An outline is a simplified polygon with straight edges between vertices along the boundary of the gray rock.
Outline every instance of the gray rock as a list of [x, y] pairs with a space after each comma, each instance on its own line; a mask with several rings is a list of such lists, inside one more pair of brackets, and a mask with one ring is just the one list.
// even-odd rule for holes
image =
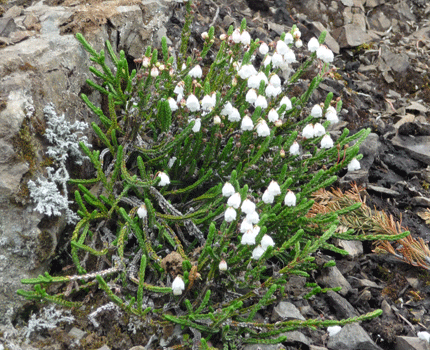
[[297, 331], [293, 331], [289, 332], [281, 333], [281, 335], [283, 335], [287, 336], [287, 340], [285, 342], [291, 343], [295, 343], [304, 344], [308, 346], [309, 346], [310, 342], [310, 340], [304, 335], [301, 332]]
[[78, 341], [79, 341], [85, 337], [87, 333], [86, 332], [79, 329], [75, 327], [74, 327], [69, 331], [68, 335], [72, 336], [74, 338]]
[[393, 190], [383, 187], [370, 184], [368, 184], [367, 187], [367, 189], [378, 193], [394, 197], [396, 197], [400, 196], [400, 193], [397, 191]]
[[353, 0], [341, 0], [341, 3], [345, 6], [354, 6], [354, 4]]
[[20, 16], [23, 10], [23, 8], [24, 7], [15, 5], [16, 6], [13, 6], [3, 14], [3, 17], [6, 18], [14, 18]]
[[[13, 205], [9, 200], [16, 197], [24, 174], [29, 171], [29, 164], [15, 156], [16, 151], [12, 144], [12, 139], [19, 133], [24, 119], [36, 117], [43, 120], [43, 108], [52, 101], [58, 113], [64, 113], [69, 120], [91, 121], [93, 117], [79, 96], [86, 80], [91, 77], [88, 67], [91, 63], [86, 52], [72, 34], [60, 35], [60, 25], [70, 20], [76, 8], [59, 6], [50, 7], [41, 1], [25, 8], [24, 13], [31, 26], [37, 18], [40, 22], [40, 33], [12, 46], [2, 47], [0, 57], [0, 75], [1, 97], [5, 104], [0, 113], [0, 221], [0, 282], [2, 286], [0, 297], [0, 324], [10, 324], [18, 310], [29, 301], [15, 293], [19, 289], [30, 289], [30, 286], [21, 284], [21, 279], [32, 278], [44, 273], [55, 251], [58, 236], [65, 226], [64, 217], [51, 217], [46, 225], [40, 226], [43, 215], [33, 211], [34, 205], [25, 204], [20, 207]], [[101, 51], [107, 38], [112, 40], [114, 50], [118, 51], [117, 38], [123, 49], [129, 50], [128, 54], [141, 55], [143, 49], [148, 45], [154, 45], [153, 33], [169, 18], [168, 9], [171, 0], [154, 1], [146, 0], [139, 6], [121, 6], [112, 18], [115, 24], [113, 29], [111, 24], [98, 26], [95, 31], [86, 33], [86, 38], [94, 47], [96, 51]], [[0, 35], [6, 29], [24, 36], [29, 33], [15, 32], [15, 21], [2, 17], [0, 21]], [[95, 92], [88, 96], [94, 104], [101, 105], [101, 97]], [[42, 145], [35, 141], [36, 159], [42, 152]]]
[[337, 293], [332, 291], [328, 291], [326, 294], [326, 299], [331, 308], [335, 311], [337, 318], [342, 319], [354, 317], [358, 316], [358, 314], [353, 306], [344, 298]]
[[365, 6], [369, 7], [373, 7], [371, 8], [384, 4], [385, 2], [385, 0], [366, 0], [365, 5]]
[[318, 277], [317, 282], [325, 287], [333, 288], [338, 287], [343, 287], [339, 292], [341, 295], [345, 296], [352, 288], [350, 284], [340, 272], [336, 266], [332, 266], [334, 267], [329, 267], [322, 270], [321, 276]]
[[417, 337], [398, 336], [397, 338], [396, 336], [396, 345], [395, 350], [429, 350], [430, 348], [429, 343], [424, 340]]
[[415, 206], [430, 207], [430, 199], [425, 197], [420, 196], [416, 196], [411, 199], [411, 204]]
[[0, 36], [4, 37], [8, 37], [11, 33], [17, 30], [17, 27], [13, 18], [7, 17], [2, 17], [4, 18], [0, 18]]
[[389, 29], [392, 24], [391, 20], [385, 16], [385, 14], [381, 11], [377, 11], [376, 13], [368, 18], [368, 22], [371, 28], [377, 31], [385, 32], [385, 31]]
[[383, 311], [383, 315], [382, 317], [390, 318], [394, 318], [395, 316], [391, 308], [391, 307], [386, 300], [383, 300], [381, 304], [381, 308]]
[[397, 147], [405, 150], [411, 157], [424, 163], [430, 166], [430, 155], [429, 151], [430, 147], [430, 136], [418, 136], [416, 137], [400, 135], [396, 135], [391, 141], [393, 145]]
[[334, 336], [330, 337], [327, 346], [329, 349], [336, 350], [357, 350], [361, 349], [372, 350], [381, 350], [381, 348], [376, 345], [364, 329], [358, 324], [354, 323], [355, 324], [349, 324], [342, 327], [341, 331]]
[[271, 318], [272, 322], [275, 322], [281, 319], [284, 320], [289, 320], [293, 319], [302, 320], [304, 321], [305, 319], [295, 305], [289, 302], [280, 302], [273, 310], [272, 316]]
[[313, 345], [310, 345], [309, 348], [309, 350], [329, 350], [325, 347], [322, 347]]
[[338, 240], [338, 241], [337, 245], [348, 252], [350, 257], [352, 258], [357, 257], [363, 254], [363, 245], [361, 241], [356, 241]]
[[381, 52], [382, 50], [382, 58], [385, 62], [390, 68], [390, 69], [396, 73], [405, 73], [410, 66], [409, 62], [409, 58], [406, 54], [402, 53], [399, 54], [391, 52], [387, 47], [383, 46]]
[[347, 24], [343, 27], [334, 30], [332, 34], [339, 44], [340, 48], [346, 48], [355, 47], [363, 44], [370, 41], [370, 37], [359, 25], [351, 23], [352, 24]]

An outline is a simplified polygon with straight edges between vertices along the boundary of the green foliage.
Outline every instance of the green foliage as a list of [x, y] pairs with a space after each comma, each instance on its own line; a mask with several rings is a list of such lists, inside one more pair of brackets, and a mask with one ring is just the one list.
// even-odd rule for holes
[[[110, 44], [106, 43], [107, 54], [115, 69], [109, 69], [104, 51], [97, 53], [79, 33], [77, 38], [99, 68], [89, 67], [99, 83], [88, 80], [89, 85], [109, 99], [109, 112], [107, 116], [83, 94], [82, 99], [100, 120], [91, 126], [104, 148], [92, 151], [81, 143], [82, 150], [90, 159], [95, 171], [95, 178], [70, 180], [79, 188], [74, 192], [80, 218], [71, 236], [71, 254], [79, 275], [71, 277], [54, 277], [47, 275], [22, 282], [35, 285], [34, 292], [18, 292], [29, 299], [44, 299], [68, 305], [62, 296], [49, 296], [41, 286], [73, 280], [82, 288], [94, 282], [124, 311], [143, 318], [152, 317], [160, 326], [169, 322], [199, 331], [202, 336], [201, 349], [209, 349], [208, 340], [218, 341], [234, 349], [245, 343], [275, 344], [286, 340], [280, 333], [304, 327], [323, 327], [370, 319], [379, 315], [379, 311], [352, 319], [337, 321], [285, 321], [274, 324], [253, 322], [256, 313], [278, 301], [284, 294], [286, 280], [294, 274], [309, 278], [311, 271], [317, 268], [312, 254], [321, 249], [345, 253], [328, 242], [335, 233], [340, 213], [323, 214], [312, 217], [305, 216], [314, 203], [310, 196], [319, 189], [331, 185], [336, 179], [336, 174], [358, 155], [359, 147], [370, 131], [363, 130], [350, 137], [347, 129], [330, 149], [320, 147], [322, 136], [307, 139], [300, 135], [305, 125], [320, 121], [308, 114], [308, 103], [312, 93], [329, 73], [329, 65], [325, 63], [304, 94], [291, 97], [292, 107], [280, 103], [303, 73], [314, 65], [316, 58], [315, 52], [298, 67], [280, 94], [270, 99], [268, 108], [256, 107], [247, 101], [247, 80], [237, 74], [241, 61], [248, 63], [259, 45], [258, 40], [251, 41], [249, 51], [244, 53], [242, 44], [224, 40], [204, 76], [191, 78], [188, 74], [210, 50], [214, 41], [214, 28], [210, 29], [200, 54], [187, 57], [191, 20], [191, 2], [187, 1], [186, 20], [176, 69], [165, 39], [161, 42], [161, 56], [149, 47], [142, 59], [142, 67], [130, 72], [124, 52], [115, 53]], [[228, 200], [223, 194], [223, 187], [228, 181], [239, 194], [241, 203], [248, 200], [256, 205], [253, 232], [255, 243], [250, 245], [242, 241], [247, 232], [240, 230], [246, 211], [243, 206], [235, 209], [236, 218], [227, 218]], [[145, 305], [146, 295], [159, 299], [159, 303], [183, 310], [176, 314]], [[201, 103], [205, 95], [213, 100], [213, 108], [193, 110], [189, 98], [193, 93]], [[112, 282], [138, 285], [126, 294], [115, 294], [109, 286]], [[273, 196], [273, 203], [261, 199], [273, 180], [279, 184], [280, 192]], [[186, 285], [180, 296], [172, 296], [172, 282], [178, 275]], [[254, 125], [253, 130], [241, 130], [241, 118], [249, 115]], [[240, 115], [239, 122], [224, 111], [230, 101]], [[267, 121], [271, 108], [277, 111], [282, 122]], [[288, 152], [295, 140], [301, 144], [301, 155]], [[271, 76], [281, 70], [270, 65], [259, 70]], [[329, 291], [316, 285], [305, 297]], [[169, 251], [176, 251], [177, 264], [173, 267], [165, 262], [173, 256]], [[284, 200], [290, 191], [295, 194], [294, 204], [285, 204]], [[333, 104], [331, 92], [324, 103], [323, 111]], [[262, 81], [259, 85], [260, 96], [267, 93], [266, 84]], [[269, 132], [260, 134], [261, 123], [270, 125]], [[108, 260], [112, 266], [106, 270], [98, 270]], [[221, 260], [227, 263], [227, 270], [219, 270]], [[264, 246], [269, 236], [273, 239], [274, 245]], [[247, 29], [243, 20], [240, 31]]]

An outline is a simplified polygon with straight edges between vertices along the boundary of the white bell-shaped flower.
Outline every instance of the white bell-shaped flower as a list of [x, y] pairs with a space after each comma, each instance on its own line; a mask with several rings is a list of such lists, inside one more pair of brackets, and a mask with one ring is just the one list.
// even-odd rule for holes
[[286, 106], [286, 111], [290, 110], [292, 108], [292, 104], [290, 99], [286, 96], [285, 96], [281, 99], [280, 103], [280, 107], [281, 106], [285, 104]]
[[243, 236], [242, 236], [241, 240], [241, 244], [244, 245], [253, 245], [256, 243], [255, 240], [256, 236], [253, 230], [247, 230]]
[[246, 102], [253, 104], [254, 104], [257, 99], [258, 96], [256, 90], [252, 88], [247, 93], [245, 98]]
[[140, 219], [144, 219], [147, 215], [147, 209], [145, 204], [142, 204], [137, 211], [137, 214]]
[[238, 209], [240, 207], [241, 201], [240, 193], [237, 192], [228, 198], [227, 205], [234, 208], [234, 209]]
[[233, 108], [232, 104], [229, 101], [227, 102], [226, 103], [221, 110], [220, 114], [224, 116], [226, 116], [230, 114]]
[[174, 295], [181, 295], [183, 290], [185, 290], [185, 284], [180, 276], [177, 276], [173, 282], [172, 285], [172, 290]]
[[320, 46], [320, 45], [317, 38], [313, 37], [313, 39], [312, 37], [308, 43], [308, 49], [310, 52], [314, 52], [317, 51]]
[[238, 72], [238, 75], [243, 79], [247, 79], [252, 76], [257, 74], [257, 72], [253, 65], [252, 64], [248, 64], [243, 66], [242, 66]]
[[276, 181], [272, 180], [269, 185], [267, 189], [271, 195], [275, 196], [281, 194], [281, 190], [279, 185]]
[[279, 39], [276, 45], [276, 50], [278, 54], [284, 55], [287, 51], [289, 48], [285, 42], [280, 40]]
[[244, 31], [241, 34], [241, 38], [240, 40], [243, 45], [250, 45], [251, 39], [251, 37], [249, 33], [250, 32]]
[[274, 195], [272, 195], [268, 189], [266, 189], [263, 194], [262, 198], [263, 202], [264, 202], [268, 204], [272, 204], [274, 201]]
[[272, 57], [271, 63], [272, 63], [273, 68], [279, 68], [282, 64], [284, 62], [284, 58], [281, 54], [277, 53], [274, 53]]
[[316, 123], [314, 126], [314, 135], [315, 137], [319, 137], [325, 135], [326, 132], [324, 126], [320, 123]]
[[278, 112], [274, 109], [273, 108], [269, 111], [268, 116], [268, 120], [271, 122], [277, 122], [275, 121], [279, 120], [279, 116]]
[[224, 197], [228, 197], [232, 196], [236, 192], [233, 185], [231, 183], [227, 182], [226, 182], [223, 187], [222, 190], [222, 194]]
[[266, 137], [270, 135], [270, 129], [267, 124], [265, 120], [261, 119], [257, 125], [256, 129], [258, 136], [262, 137]]
[[321, 143], [321, 148], [323, 148], [328, 149], [333, 147], [334, 145], [334, 143], [332, 139], [329, 134], [327, 134], [322, 138]]
[[176, 101], [171, 97], [170, 96], [167, 100], [169, 104], [170, 110], [173, 112], [177, 110], [178, 110], [178, 106]]
[[284, 204], [287, 206], [295, 206], [296, 204], [296, 196], [293, 192], [289, 190], [284, 199]]
[[240, 29], [238, 28], [234, 30], [231, 37], [234, 43], [236, 43], [236, 44], [241, 42], [241, 36]]
[[199, 101], [195, 95], [191, 94], [187, 99], [186, 104], [187, 107], [191, 112], [195, 112], [200, 110], [200, 105]]
[[300, 153], [300, 147], [299, 145], [295, 140], [292, 145], [291, 145], [289, 149], [289, 153], [292, 155], [299, 155]]
[[311, 116], [315, 118], [319, 118], [322, 117], [322, 107], [321, 109], [320, 105], [317, 104], [313, 106], [310, 115], [311, 113]]
[[226, 271], [228, 268], [226, 261], [223, 259], [222, 259], [219, 264], [219, 270], [222, 271]]
[[237, 122], [241, 120], [240, 113], [238, 109], [234, 107], [233, 106], [229, 114], [228, 115], [228, 120], [231, 122]]
[[237, 213], [235, 209], [229, 206], [225, 212], [224, 217], [226, 222], [231, 222], [235, 220], [237, 216]]
[[267, 108], [268, 105], [266, 97], [264, 95], [259, 95], [257, 98], [256, 102], [255, 100], [255, 107], [261, 107], [263, 109]]
[[256, 224], [260, 221], [259, 214], [255, 211], [248, 214], [247, 214], [245, 219], [253, 224]]
[[276, 74], [275, 74], [271, 76], [270, 80], [269, 80], [272, 85], [276, 87], [280, 87], [281, 85], [281, 81], [280, 77]]
[[360, 163], [355, 157], [354, 157], [348, 165], [348, 171], [355, 171], [360, 169], [361, 168]]
[[259, 48], [259, 52], [263, 55], [265, 55], [269, 52], [269, 48], [267, 44], [266, 43], [262, 43]]
[[202, 67], [201, 69], [200, 65], [197, 65], [191, 69], [188, 74], [189, 75], [194, 78], [201, 78], [202, 76]]
[[247, 199], [245, 199], [242, 204], [241, 207], [242, 212], [248, 215], [254, 212], [255, 212], [256, 208], [255, 202], [254, 204], [251, 200]]
[[261, 245], [259, 245], [253, 250], [252, 255], [252, 259], [256, 260], [260, 259], [260, 257], [264, 254], [265, 250]]
[[205, 95], [203, 98], [201, 103], [202, 107], [203, 110], [208, 111], [212, 109], [215, 105], [215, 101], [216, 102], [213, 97], [209, 95]]
[[308, 139], [310, 139], [314, 137], [315, 136], [314, 131], [314, 126], [311, 124], [307, 124], [303, 130], [302, 132], [302, 136]]
[[158, 174], [158, 178], [159, 176], [161, 180], [160, 181], [158, 184], [158, 186], [165, 186], [169, 184], [170, 184], [170, 180], [169, 176], [165, 173], [163, 172], [159, 172]]
[[291, 33], [286, 33], [284, 40], [285, 43], [288, 44], [292, 44], [294, 41], [294, 39]]
[[262, 238], [261, 243], [260, 243], [263, 249], [265, 249], [265, 250], [270, 246], [274, 247], [275, 246], [275, 242], [273, 240], [269, 235], [265, 234]]
[[285, 53], [283, 57], [285, 61], [286, 62], [290, 64], [296, 62], [296, 57], [294, 52], [292, 51], [294, 50], [289, 49], [286, 54]]
[[190, 122], [193, 120], [195, 121], [195, 123], [192, 129], [193, 132], [196, 133], [200, 131], [201, 125], [201, 119], [199, 118], [198, 118], [190, 120]]
[[335, 124], [339, 122], [339, 119], [336, 110], [333, 106], [329, 106], [327, 109], [326, 114], [325, 112], [325, 117], [331, 124]]
[[254, 127], [252, 119], [247, 115], [245, 115], [242, 120], [241, 125], [241, 130], [244, 131], [249, 131], [253, 130], [253, 126]]

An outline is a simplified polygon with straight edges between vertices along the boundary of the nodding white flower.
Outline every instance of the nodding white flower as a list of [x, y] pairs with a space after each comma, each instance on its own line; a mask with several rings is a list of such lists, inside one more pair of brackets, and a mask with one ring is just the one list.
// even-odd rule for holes
[[281, 80], [277, 74], [275, 74], [271, 76], [270, 80], [269, 80], [272, 85], [276, 87], [280, 87], [281, 85]]
[[250, 87], [248, 88], [258, 89], [260, 81], [257, 75], [254, 75], [248, 78], [247, 86]]
[[252, 259], [256, 260], [260, 259], [260, 257], [264, 254], [265, 250], [261, 245], [259, 245], [253, 250], [252, 255]]
[[202, 103], [202, 109], [206, 111], [208, 111], [212, 109], [215, 105], [215, 102], [212, 96], [209, 95], [205, 95], [202, 100], [201, 105]]
[[168, 168], [172, 168], [174, 164], [177, 159], [177, 157], [174, 157], [174, 156], [170, 158], [168, 164]]
[[269, 52], [269, 48], [267, 44], [266, 43], [262, 43], [259, 48], [259, 52], [263, 55], [265, 55]]
[[251, 89], [247, 92], [245, 101], [252, 104], [257, 100], [257, 93], [255, 89]]
[[326, 148], [328, 149], [333, 147], [334, 143], [332, 139], [329, 134], [327, 134], [322, 138], [321, 143], [321, 148]]
[[284, 55], [287, 51], [289, 48], [285, 42], [280, 40], [279, 39], [276, 45], [276, 50], [279, 54]]
[[262, 80], [263, 81], [264, 81], [266, 85], [268, 83], [268, 79], [264, 72], [263, 73], [262, 71], [257, 74], [258, 82], [258, 88]]
[[348, 171], [352, 171], [359, 170], [361, 167], [359, 161], [354, 157], [348, 165]]
[[150, 60], [151, 62], [150, 58], [145, 56], [144, 58], [143, 56], [142, 62], [142, 66], [146, 68], [150, 65]]
[[301, 48], [303, 45], [303, 43], [301, 39], [297, 39], [295, 42], [296, 49], [297, 48]]
[[183, 290], [185, 290], [185, 284], [180, 276], [177, 276], [173, 282], [172, 285], [172, 290], [174, 295], [181, 295]]
[[292, 104], [290, 99], [286, 96], [285, 96], [281, 99], [280, 103], [280, 107], [281, 106], [285, 104], [286, 106], [286, 111], [291, 109], [292, 108]]
[[331, 106], [330, 105], [327, 109], [325, 116], [325, 117], [331, 124], [335, 124], [339, 122], [339, 117], [338, 119], [337, 113], [335, 108]]
[[241, 198], [239, 193], [237, 192], [230, 196], [227, 202], [227, 205], [234, 208], [234, 209], [238, 209], [241, 203]]
[[241, 240], [241, 244], [244, 245], [253, 245], [257, 242], [255, 242], [256, 235], [253, 230], [247, 230], [243, 236], [242, 236]]
[[201, 69], [200, 65], [197, 65], [191, 69], [188, 74], [189, 75], [194, 78], [201, 78], [202, 76], [202, 67]]
[[288, 206], [295, 206], [296, 204], [296, 198], [295, 194], [291, 191], [289, 190], [284, 199], [284, 204]]
[[245, 219], [246, 220], [243, 220], [240, 226], [240, 231], [241, 233], [245, 233], [246, 231], [254, 229], [253, 228], [253, 224], [249, 221]]
[[263, 249], [265, 249], [265, 250], [270, 246], [274, 247], [275, 246], [275, 242], [273, 240], [269, 235], [265, 234], [262, 238], [261, 243], [260, 243]]
[[269, 56], [266, 56], [263, 62], [263, 65], [266, 67], [271, 63], [272, 59], [272, 57], [268, 55]]
[[165, 173], [164, 172], [160, 172], [156, 175], [161, 179], [159, 183], [157, 184], [160, 186], [165, 186], [169, 184], [170, 184], [170, 180], [169, 176]]
[[222, 195], [225, 197], [229, 197], [233, 195], [236, 192], [233, 185], [231, 183], [227, 182], [226, 182], [223, 187], [222, 190]]
[[213, 121], [215, 125], [217, 125], [221, 124], [221, 119], [217, 114], [215, 117], [214, 115], [214, 119]]
[[312, 37], [308, 43], [308, 49], [310, 52], [314, 52], [317, 51], [320, 46], [320, 45], [317, 38], [313, 37], [313, 39]]
[[245, 219], [253, 224], [257, 224], [258, 223], [260, 219], [259, 218], [259, 214], [255, 211], [252, 212], [248, 214], [247, 214]]
[[167, 100], [169, 104], [170, 110], [173, 112], [177, 110], [178, 108], [177, 102], [171, 97], [170, 96]]
[[242, 120], [241, 125], [241, 130], [246, 131], [251, 131], [253, 128], [254, 127], [252, 119], [247, 115], [245, 115]]
[[269, 83], [266, 88], [265, 91], [267, 97], [275, 97], [281, 92], [282, 92], [281, 88], [276, 88], [273, 84]]
[[193, 120], [195, 120], [195, 123], [192, 129], [193, 132], [195, 133], [200, 131], [201, 125], [201, 119], [199, 118], [195, 118], [197, 119], [191, 119], [190, 122]]
[[298, 143], [295, 140], [292, 145], [291, 145], [289, 149], [289, 153], [292, 155], [299, 155], [300, 151], [300, 147]]
[[223, 259], [222, 259], [219, 264], [219, 270], [222, 271], [226, 271], [228, 268], [226, 261]]
[[247, 31], [243, 31], [241, 34], [241, 36], [240, 40], [243, 45], [250, 45], [251, 40], [251, 36], [250, 35]]
[[313, 138], [315, 136], [314, 131], [314, 126], [311, 124], [307, 124], [303, 130], [302, 132], [302, 136], [308, 139]]
[[263, 109], [267, 108], [268, 104], [265, 96], [261, 95], [259, 95], [256, 100], [255, 103], [255, 107], [261, 107]]
[[276, 181], [272, 180], [269, 185], [267, 189], [271, 195], [275, 196], [281, 194], [281, 190], [279, 185]]
[[246, 64], [248, 65], [243, 65], [238, 72], [238, 75], [243, 79], [247, 79], [252, 76], [257, 74], [257, 72], [255, 68], [252, 64]]
[[326, 133], [324, 126], [320, 123], [316, 123], [314, 126], [314, 135], [315, 137], [319, 137], [325, 135], [325, 131]]
[[258, 136], [262, 137], [266, 137], [270, 135], [270, 130], [265, 120], [260, 120], [258, 124], [257, 125], [257, 129], [256, 129]]
[[229, 115], [233, 108], [232, 104], [229, 102], [227, 102], [222, 109], [220, 113], [220, 114], [225, 116]]
[[147, 215], [147, 209], [145, 204], [142, 204], [137, 211], [137, 214], [140, 219], [144, 219]]
[[285, 43], [288, 44], [292, 44], [294, 41], [294, 39], [291, 33], [286, 33], [284, 40]]
[[176, 86], [174, 90], [174, 94], [175, 93], [178, 95], [183, 95], [184, 93], [184, 82], [180, 81], [182, 82], [179, 82]]
[[290, 63], [288, 64], [296, 62], [296, 57], [294, 52], [292, 51], [294, 50], [289, 49], [285, 55], [284, 54], [284, 58], [285, 62]]
[[331, 326], [327, 327], [327, 329], [328, 332], [330, 337], [332, 337], [339, 333], [341, 331], [342, 327], [340, 326]]
[[284, 62], [284, 58], [281, 54], [277, 53], [274, 53], [271, 60], [273, 68], [279, 68], [282, 64]]
[[322, 45], [316, 50], [317, 56], [318, 58], [327, 63], [329, 63], [333, 62], [334, 58], [333, 52], [325, 46], [323, 45]]
[[185, 63], [182, 63], [181, 70], [185, 70], [187, 67]]
[[232, 108], [229, 114], [228, 115], [228, 120], [232, 122], [237, 122], [241, 120], [240, 113], [237, 108], [233, 107]]
[[235, 32], [233, 32], [231, 37], [234, 43], [236, 43], [236, 44], [241, 42], [241, 36], [240, 29], [238, 28], [233, 31]]
[[274, 195], [272, 195], [270, 191], [267, 188], [263, 194], [262, 198], [263, 202], [264, 202], [268, 204], [272, 204], [274, 201]]
[[159, 75], [159, 71], [157, 67], [152, 67], [151, 72], [152, 73], [150, 73], [152, 77], [157, 77]]
[[230, 207], [228, 207], [225, 213], [224, 217], [226, 222], [231, 222], [235, 220], [237, 215], [236, 210], [234, 208]]
[[260, 227], [257, 225], [255, 225], [253, 229], [253, 231], [256, 236], [258, 235], [260, 231]]
[[195, 95], [191, 94], [187, 99], [186, 104], [187, 108], [192, 112], [196, 112], [196, 111], [200, 110], [200, 105], [199, 101]]
[[242, 204], [241, 207], [242, 212], [248, 215], [256, 211], [256, 206], [251, 200], [247, 199], [245, 199]]
[[271, 122], [277, 122], [275, 121], [279, 120], [279, 116], [278, 112], [274, 109], [273, 108], [269, 111], [268, 116], [268, 120]]
[[319, 118], [322, 117], [322, 107], [321, 109], [320, 105], [317, 104], [313, 106], [311, 111], [310, 115], [315, 118]]

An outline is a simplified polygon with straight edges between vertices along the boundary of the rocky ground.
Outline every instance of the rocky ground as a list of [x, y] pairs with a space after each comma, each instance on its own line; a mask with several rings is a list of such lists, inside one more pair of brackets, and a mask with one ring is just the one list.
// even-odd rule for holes
[[[319, 0], [300, 1], [266, 0], [202, 0], [197, 2], [196, 21], [192, 29], [192, 45], [200, 46], [200, 34], [214, 24], [219, 35], [230, 25], [238, 26], [242, 18], [246, 18], [251, 36], [269, 42], [275, 39], [294, 24], [300, 28], [304, 43], [325, 29], [330, 33], [326, 42], [335, 54], [336, 79], [324, 81], [312, 98], [313, 103], [321, 102], [330, 91], [343, 100], [342, 122], [330, 131], [334, 138], [344, 126], [355, 132], [364, 127], [372, 128], [372, 132], [363, 147], [362, 170], [349, 174], [341, 174], [337, 185], [345, 189], [352, 180], [367, 188], [367, 202], [370, 207], [384, 211], [409, 230], [414, 238], [421, 238], [428, 244], [430, 232], [430, 218], [426, 218], [425, 210], [430, 207], [430, 25], [430, 4], [424, 0], [343, 0], [339, 1]], [[338, 319], [352, 317], [380, 308], [384, 309], [384, 315], [370, 322], [345, 327], [336, 336], [328, 336], [326, 330], [291, 332], [286, 349], [338, 350], [361, 349], [382, 349], [413, 350], [430, 349], [428, 342], [417, 338], [417, 332], [430, 330], [430, 262], [425, 261], [422, 267], [410, 266], [391, 255], [374, 254], [374, 245], [370, 242], [346, 247], [352, 254], [346, 258], [335, 256], [337, 267], [326, 269], [313, 277], [324, 287], [343, 285], [341, 293], [330, 292], [307, 301], [301, 297], [303, 282], [300, 278], [289, 281], [290, 298], [270, 311], [272, 320], [282, 317]], [[8, 327], [0, 334], [5, 344], [1, 349], [121, 349], [143, 350], [160, 348], [155, 344], [174, 345], [177, 329], [167, 330], [156, 339], [149, 339], [112, 308], [93, 321], [77, 317], [74, 323], [58, 322], [61, 327], [34, 332], [31, 342], [19, 345], [28, 315], [23, 315], [15, 320], [16, 333]], [[31, 4], [25, 2], [14, 6], [3, 4], [0, 9], [0, 45], [11, 45], [38, 34], [38, 17], [29, 15], [21, 17], [22, 11]], [[173, 44], [178, 41], [183, 20], [183, 5], [172, 3], [166, 28], [166, 34]], [[83, 30], [81, 13], [65, 23], [62, 30], [66, 33]], [[305, 78], [294, 87], [293, 93], [299, 94], [309, 83]], [[103, 16], [94, 16], [94, 21], [87, 21], [91, 26], [104, 21]], [[74, 6], [73, 2], [61, 3], [50, 1], [50, 6], [64, 5]], [[94, 304], [103, 305], [108, 301], [101, 299]], [[277, 349], [273, 346], [261, 346], [261, 349]], [[330, 260], [322, 251], [320, 258]], [[397, 253], [403, 248], [394, 244]], [[424, 252], [430, 259], [430, 250]]]

